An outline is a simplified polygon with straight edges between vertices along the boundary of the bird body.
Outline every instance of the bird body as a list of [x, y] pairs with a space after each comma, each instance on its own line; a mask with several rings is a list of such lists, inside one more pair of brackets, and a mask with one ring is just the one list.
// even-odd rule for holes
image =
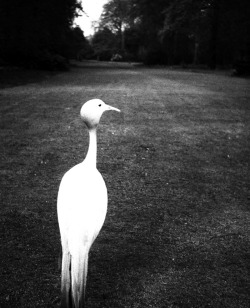
[[107, 207], [107, 189], [104, 181], [99, 171], [95, 168], [90, 168], [84, 162], [75, 166], [66, 173], [63, 178], [60, 185], [58, 197], [58, 204], [60, 205], [60, 209], [58, 212], [58, 217], [61, 226], [60, 228], [61, 234], [66, 234], [69, 246], [69, 250], [72, 255], [77, 248], [80, 240], [85, 245], [88, 243], [93, 242], [102, 227], [106, 215]]
[[81, 110], [81, 116], [89, 130], [89, 147], [88, 152], [84, 161], [78, 164], [65, 173], [60, 184], [58, 195], [57, 206], [58, 218], [61, 237], [62, 251], [62, 275], [61, 279], [62, 299], [62, 307], [68, 308], [71, 307], [84, 307], [84, 300], [86, 284], [88, 264], [88, 253], [104, 222], [107, 210], [108, 197], [105, 183], [100, 173], [96, 167], [97, 142], [96, 133], [97, 127], [102, 113], [106, 110], [119, 110], [106, 104], [100, 100], [92, 100], [84, 104]]

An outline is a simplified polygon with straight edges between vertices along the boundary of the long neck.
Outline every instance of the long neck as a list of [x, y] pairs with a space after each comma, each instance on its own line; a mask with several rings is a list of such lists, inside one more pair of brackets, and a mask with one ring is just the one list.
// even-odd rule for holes
[[88, 165], [92, 167], [96, 167], [97, 151], [97, 130], [96, 128], [93, 128], [89, 129], [89, 146], [88, 151], [86, 156], [85, 161]]

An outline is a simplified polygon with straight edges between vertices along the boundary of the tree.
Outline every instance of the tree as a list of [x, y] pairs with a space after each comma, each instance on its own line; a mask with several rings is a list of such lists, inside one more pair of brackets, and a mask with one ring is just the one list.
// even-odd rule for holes
[[119, 42], [122, 50], [129, 50], [133, 53], [138, 53], [141, 60], [148, 64], [154, 64], [158, 63], [169, 64], [205, 64], [213, 69], [220, 65], [232, 65], [236, 59], [240, 58], [249, 59], [250, 49], [250, 0], [159, 0], [111, 0], [104, 6], [104, 10], [100, 22], [100, 29], [105, 27], [111, 31], [114, 35], [114, 39]]
[[225, 65], [232, 64], [239, 55], [241, 49], [246, 54], [250, 39], [250, 23], [249, 19], [250, 13], [250, 3], [246, 0], [239, 1], [233, 0], [204, 0], [200, 1], [196, 0], [181, 0], [179, 1], [173, 0], [165, 11], [165, 19], [164, 26], [161, 32], [161, 39], [170, 41], [169, 37], [173, 37], [172, 41], [168, 46], [168, 52], [171, 50], [176, 62], [181, 62], [189, 53], [193, 61], [186, 59], [188, 63], [192, 62], [196, 64], [199, 62], [208, 64], [211, 69], [215, 69], [217, 65]]
[[114, 53], [117, 51], [118, 47], [117, 45], [116, 34], [112, 32], [109, 28], [106, 27], [99, 29], [93, 36], [91, 44], [95, 55], [98, 60], [102, 60], [109, 61]]
[[72, 58], [76, 59], [80, 61], [85, 58], [91, 58], [93, 55], [93, 51], [88, 40], [85, 38], [82, 29], [77, 26], [78, 27], [72, 27], [69, 33], [68, 44], [68, 55]]
[[163, 47], [161, 42], [159, 38], [159, 30], [163, 28], [164, 20], [165, 16], [164, 11], [169, 4], [169, 0], [156, 0], [152, 1], [148, 0], [133, 0], [132, 8], [133, 7], [134, 20], [136, 20], [137, 28], [140, 37], [139, 56], [141, 60], [148, 64], [153, 64], [161, 62], [165, 62], [165, 57]]
[[106, 28], [110, 29], [113, 33], [117, 33], [119, 38], [121, 49], [123, 52], [125, 49], [125, 29], [130, 26], [129, 25], [131, 20], [130, 14], [131, 8], [131, 2], [128, 0], [110, 0], [109, 2], [104, 5], [99, 26], [102, 28]]
[[[168, 43], [169, 54], [173, 55], [170, 62], [175, 63], [189, 63], [198, 64], [199, 61], [198, 56], [201, 44], [202, 37], [207, 34], [206, 26], [204, 22], [206, 13], [206, 1], [192, 0], [181, 0], [179, 1], [172, 1], [168, 7], [164, 11], [165, 16], [164, 25], [160, 31], [160, 35], [162, 42], [167, 41]], [[173, 52], [170, 52], [171, 48]]]
[[0, 58], [10, 63], [32, 66], [39, 66], [39, 62], [43, 62], [45, 57], [47, 60], [49, 54], [53, 55], [56, 54], [67, 57], [68, 43], [68, 37], [75, 17], [81, 9], [81, 4], [76, 0], [45, 0], [41, 1], [29, 0], [0, 0]]

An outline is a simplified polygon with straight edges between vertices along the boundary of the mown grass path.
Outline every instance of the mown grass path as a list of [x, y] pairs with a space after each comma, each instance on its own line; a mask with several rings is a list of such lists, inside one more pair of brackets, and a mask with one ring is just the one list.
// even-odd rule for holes
[[87, 132], [79, 117], [80, 106], [90, 98], [101, 98], [107, 103], [123, 110], [120, 115], [108, 113], [103, 116], [98, 134], [98, 167], [105, 179], [109, 193], [108, 214], [103, 228], [91, 251], [87, 291], [87, 307], [128, 308], [182, 308], [205, 307], [246, 308], [250, 306], [250, 241], [249, 184], [250, 84], [248, 79], [234, 78], [224, 74], [138, 67], [127, 64], [115, 64], [87, 62], [73, 67], [71, 72], [49, 75], [26, 77], [6, 84], [0, 89], [0, 117], [1, 157], [0, 167], [1, 203], [1, 255], [0, 259], [1, 273], [0, 307], [58, 307], [60, 294], [60, 272], [57, 266], [60, 243], [56, 212], [56, 199], [60, 179], [65, 172], [84, 158], [88, 144]]

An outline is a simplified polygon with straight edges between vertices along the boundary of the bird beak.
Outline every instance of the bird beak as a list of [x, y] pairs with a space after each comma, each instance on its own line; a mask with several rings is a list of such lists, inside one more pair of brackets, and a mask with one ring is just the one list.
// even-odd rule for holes
[[116, 108], [106, 104], [106, 110], [111, 110], [119, 112], [122, 112], [120, 110]]

